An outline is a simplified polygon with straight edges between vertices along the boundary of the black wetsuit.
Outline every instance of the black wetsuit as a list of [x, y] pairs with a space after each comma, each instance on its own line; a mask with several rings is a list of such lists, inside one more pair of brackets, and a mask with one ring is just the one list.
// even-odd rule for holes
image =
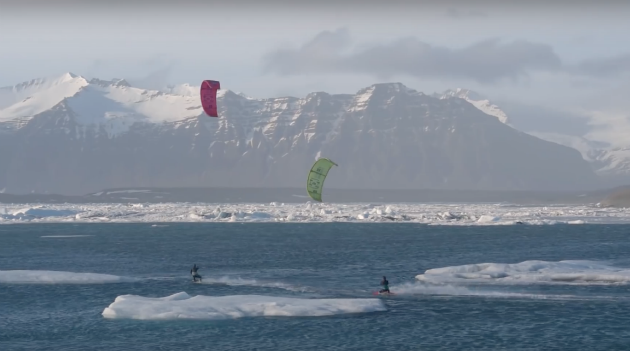
[[193, 281], [197, 281], [197, 279], [198, 277], [200, 282], [202, 280], [202, 278], [197, 272], [197, 271], [199, 267], [196, 266], [196, 263], [191, 270], [191, 274], [193, 277]]
[[380, 284], [383, 285], [383, 289], [378, 292], [383, 293], [385, 292], [390, 293], [389, 287], [389, 283], [387, 279], [384, 277]]

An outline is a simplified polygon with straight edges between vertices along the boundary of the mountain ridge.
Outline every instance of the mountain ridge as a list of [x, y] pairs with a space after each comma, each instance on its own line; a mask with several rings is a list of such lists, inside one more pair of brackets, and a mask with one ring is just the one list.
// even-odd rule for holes
[[[256, 99], [226, 89], [219, 92], [219, 118], [205, 117], [192, 85], [168, 88], [187, 95], [131, 87], [124, 79], [103, 80], [67, 74], [55, 84], [42, 82], [30, 109], [0, 109], [0, 126], [5, 132], [0, 145], [15, 152], [0, 155], [0, 187], [12, 193], [46, 192], [85, 193], [105, 188], [144, 186], [156, 187], [187, 186], [242, 186], [253, 187], [302, 186], [306, 171], [317, 157], [327, 156], [340, 165], [332, 170], [326, 186], [344, 188], [391, 189], [428, 189], [523, 190], [580, 189], [598, 186], [596, 176], [577, 150], [537, 138], [517, 130], [463, 98], [450, 96], [437, 97], [414, 90], [399, 82], [374, 84], [351, 94], [310, 93], [303, 97], [287, 97]], [[71, 95], [65, 89], [69, 86], [78, 89]]]

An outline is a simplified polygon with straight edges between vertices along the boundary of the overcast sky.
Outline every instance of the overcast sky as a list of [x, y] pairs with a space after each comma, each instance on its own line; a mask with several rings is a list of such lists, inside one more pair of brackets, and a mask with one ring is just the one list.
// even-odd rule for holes
[[60, 74], [68, 71], [90, 78], [125, 78], [137, 85], [156, 87], [166, 84], [190, 83], [197, 85], [204, 79], [220, 79], [222, 87], [257, 97], [285, 95], [302, 96], [310, 92], [351, 93], [377, 82], [400, 82], [412, 88], [428, 93], [455, 87], [469, 88], [497, 99], [506, 99], [529, 103], [553, 103], [595, 109], [628, 107], [630, 59], [630, 1], [476, 1], [400, 1], [396, 0], [366, 1], [323, 0], [301, 1], [224, 1], [227, 5], [215, 0], [125, 1], [64, 1], [0, 0], [0, 86], [12, 85], [35, 78]]

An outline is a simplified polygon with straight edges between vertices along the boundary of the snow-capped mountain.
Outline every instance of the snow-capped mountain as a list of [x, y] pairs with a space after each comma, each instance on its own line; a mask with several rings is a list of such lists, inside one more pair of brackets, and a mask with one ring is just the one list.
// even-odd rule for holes
[[73, 96], [81, 90], [89, 84], [84, 78], [68, 73], [59, 77], [48, 79], [36, 79], [11, 87], [0, 88], [0, 122], [6, 128], [19, 128], [30, 120], [30, 118], [51, 108], [65, 98]]
[[[531, 131], [527, 133], [542, 139], [573, 148], [579, 151], [584, 159], [590, 163], [597, 174], [605, 178], [613, 185], [627, 184], [630, 179], [630, 147], [616, 146], [612, 146], [607, 143], [591, 140], [586, 137], [558, 134], [560, 133], [548, 133]], [[619, 179], [619, 181], [614, 181], [614, 179]]]
[[60, 77], [36, 80], [0, 90], [0, 131], [0, 188], [9, 193], [43, 193], [82, 194], [106, 188], [142, 186], [149, 187], [203, 186], [258, 187], [303, 187], [308, 170], [317, 156], [329, 157], [339, 164], [330, 173], [325, 186], [333, 188], [404, 189], [506, 189], [570, 190], [594, 186], [598, 179], [576, 150], [536, 138], [502, 123], [497, 115], [489, 115], [466, 99], [426, 95], [398, 83], [376, 84], [352, 94], [312, 93], [303, 98], [291, 97], [256, 99], [222, 89], [218, 96], [220, 118], [207, 117], [201, 109], [197, 87], [188, 85], [173, 86], [161, 91], [138, 89], [121, 79], [107, 81], [66, 74]]
[[480, 94], [467, 89], [458, 88], [456, 89], [451, 89], [447, 90], [442, 93], [436, 93], [432, 96], [442, 99], [454, 97], [463, 99], [470, 103], [486, 114], [497, 117], [501, 122], [510, 125], [507, 114], [497, 106], [491, 103], [488, 98], [484, 97]]
[[189, 94], [169, 94], [158, 91], [150, 91], [132, 87], [123, 79], [108, 81], [93, 79], [88, 82], [85, 78], [68, 73], [58, 78], [35, 80], [15, 86], [0, 89], [0, 100], [6, 103], [0, 114], [0, 124], [4, 130], [19, 129], [37, 115], [64, 107], [70, 110], [77, 129], [72, 132], [83, 134], [88, 130], [93, 129], [106, 132], [110, 136], [115, 136], [125, 132], [136, 122], [144, 122], [156, 124], [178, 121], [199, 116], [202, 111], [199, 99], [179, 86], [179, 90]]
[[[541, 139], [576, 149], [580, 152], [583, 158], [590, 163], [594, 171], [612, 186], [623, 184], [630, 182], [630, 147], [623, 145], [612, 145], [608, 143], [595, 140], [586, 135], [582, 136], [571, 135], [551, 132], [543, 132], [536, 130], [521, 130], [526, 133], [537, 137]], [[434, 93], [433, 96], [442, 99], [455, 97], [463, 99], [472, 104], [486, 114], [497, 117], [503, 123], [512, 126], [507, 113], [498, 106], [485, 97], [476, 92], [466, 89], [458, 88], [447, 90], [442, 93]]]

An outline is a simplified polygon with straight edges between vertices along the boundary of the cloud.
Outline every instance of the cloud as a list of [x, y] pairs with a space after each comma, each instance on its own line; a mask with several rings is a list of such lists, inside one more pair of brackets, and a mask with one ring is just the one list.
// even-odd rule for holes
[[504, 99], [496, 99], [492, 102], [497, 104], [509, 117], [511, 125], [520, 130], [527, 132], [534, 131], [548, 133], [556, 133], [574, 136], [582, 136], [591, 130], [589, 123], [590, 116], [556, 106], [537, 105]]
[[171, 63], [164, 67], [159, 68], [150, 72], [143, 77], [134, 78], [130, 78], [126, 79], [132, 86], [144, 89], [155, 90], [159, 90], [163, 88], [167, 85], [175, 67], [175, 63]]
[[298, 48], [276, 50], [263, 57], [263, 72], [287, 76], [295, 75], [341, 73], [369, 74], [382, 79], [389, 79], [395, 76], [405, 75], [420, 78], [462, 79], [471, 80], [484, 84], [490, 84], [505, 80], [517, 81], [537, 72], [567, 73], [593, 77], [614, 76], [630, 70], [630, 55], [613, 58], [594, 59], [571, 66], [565, 64], [550, 45], [522, 40], [503, 42], [498, 39], [487, 39], [463, 48], [455, 49], [430, 44], [413, 37], [406, 37], [360, 49], [353, 47], [349, 31], [343, 27], [334, 31], [323, 31]]
[[154, 55], [149, 58], [140, 61], [140, 66], [145, 69], [139, 69], [142, 71], [151, 70], [143, 76], [127, 77], [126, 79], [132, 86], [145, 89], [154, 90], [160, 90], [170, 83], [169, 79], [171, 78], [175, 69], [178, 65], [178, 60], [170, 58], [167, 54], [162, 53]]
[[613, 76], [613, 77], [626, 72], [630, 72], [630, 54], [626, 54], [608, 58], [591, 59], [583, 61], [573, 68], [574, 72], [581, 75], [585, 75], [595, 77], [607, 78]]
[[563, 64], [550, 46], [526, 41], [516, 41], [509, 43], [502, 43], [497, 39], [489, 39], [461, 49], [452, 49], [429, 44], [412, 37], [401, 38], [388, 43], [376, 45], [360, 50], [352, 50], [350, 36], [347, 29], [343, 28], [332, 32], [328, 31], [321, 32], [314, 38], [297, 49], [281, 49], [264, 56], [264, 72], [285, 75], [336, 73], [368, 73], [385, 79], [398, 75], [408, 75], [424, 78], [459, 78], [472, 79], [481, 83], [492, 83], [504, 78], [517, 79], [532, 70], [559, 70]]
[[109, 79], [116, 78], [123, 78], [133, 86], [139, 88], [154, 90], [158, 90], [163, 88], [169, 84], [175, 70], [178, 66], [178, 60], [170, 58], [165, 54], [156, 54], [147, 58], [135, 60], [121, 59], [96, 59], [91, 61], [86, 70], [84, 75], [89, 78]]
[[446, 16], [449, 17], [457, 19], [472, 18], [482, 18], [487, 17], [487, 14], [482, 12], [473, 10], [465, 11], [459, 10], [455, 8], [449, 8], [446, 12]]

